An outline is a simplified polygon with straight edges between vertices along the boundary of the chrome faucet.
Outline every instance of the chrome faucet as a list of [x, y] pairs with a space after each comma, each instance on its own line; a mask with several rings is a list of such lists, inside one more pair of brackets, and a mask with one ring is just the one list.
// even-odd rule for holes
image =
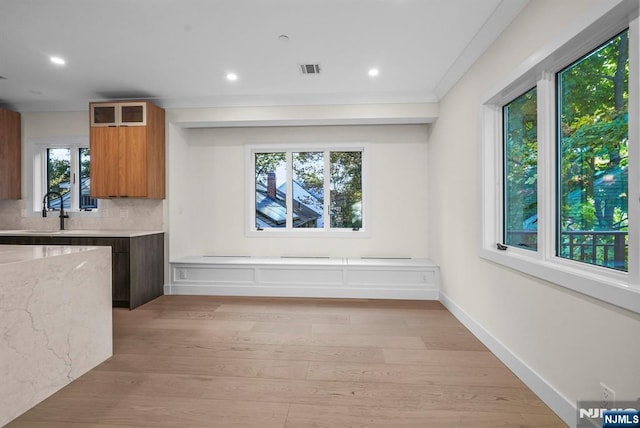
[[50, 191], [44, 195], [43, 200], [42, 216], [47, 218], [47, 201], [50, 195], [56, 195], [60, 200], [60, 216], [59, 214], [60, 222], [60, 230], [64, 230], [65, 228], [64, 220], [70, 217], [64, 212], [62, 196], [60, 193], [54, 191]]

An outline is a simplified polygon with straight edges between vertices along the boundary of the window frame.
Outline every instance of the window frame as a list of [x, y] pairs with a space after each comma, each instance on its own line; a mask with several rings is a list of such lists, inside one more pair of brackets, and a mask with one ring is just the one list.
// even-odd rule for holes
[[[482, 258], [640, 314], [640, 204], [638, 198], [640, 187], [639, 113], [640, 109], [640, 26], [638, 22], [638, 6], [629, 2], [620, 2], [615, 8], [603, 12], [590, 25], [575, 27], [528, 59], [481, 101], [482, 148], [481, 189], [482, 199], [481, 234], [479, 254]], [[628, 273], [563, 258], [556, 255], [556, 208], [557, 204], [556, 139], [556, 73], [626, 29], [629, 28], [629, 203], [628, 210], [629, 222]], [[538, 111], [538, 250], [534, 251], [507, 246], [506, 250], [497, 248], [502, 236], [504, 210], [502, 198], [503, 191], [502, 138], [503, 131], [502, 106], [528, 91], [537, 86]]]
[[[245, 180], [246, 186], [245, 233], [247, 237], [273, 237], [336, 238], [370, 238], [371, 213], [370, 206], [371, 195], [369, 183], [369, 171], [370, 143], [301, 143], [299, 144], [245, 144]], [[257, 229], [255, 219], [256, 200], [255, 195], [255, 153], [285, 152], [287, 167], [287, 208], [292, 207], [292, 186], [290, 185], [293, 178], [292, 163], [292, 154], [298, 152], [347, 152], [354, 151], [362, 153], [361, 175], [362, 173], [362, 226], [357, 230], [350, 228], [332, 228], [328, 209], [331, 199], [325, 197], [324, 206], [324, 228], [295, 228], [288, 221], [293, 216], [288, 208], [287, 212], [287, 226], [282, 228], [267, 228]], [[325, 195], [329, 195], [330, 172], [325, 170]], [[328, 156], [325, 156], [325, 166], [330, 163]]]
[[[42, 200], [47, 188], [47, 148], [60, 149], [67, 148], [71, 150], [71, 175], [76, 174], [76, 180], [80, 180], [80, 162], [79, 149], [84, 148], [90, 148], [88, 137], [47, 137], [43, 138], [37, 138], [29, 140], [30, 148], [30, 161], [28, 167], [28, 187], [31, 191], [29, 197], [27, 215], [34, 217], [42, 217]], [[75, 217], [98, 217], [100, 208], [100, 200], [97, 198], [97, 207], [89, 211], [80, 210], [79, 206], [80, 202], [80, 194], [79, 187], [75, 184], [70, 187], [71, 199], [71, 206], [69, 209], [65, 208], [65, 212], [73, 213]]]

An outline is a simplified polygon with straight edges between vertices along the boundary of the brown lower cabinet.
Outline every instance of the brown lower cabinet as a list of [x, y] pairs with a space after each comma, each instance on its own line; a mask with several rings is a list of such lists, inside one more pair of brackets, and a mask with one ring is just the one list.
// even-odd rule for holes
[[107, 237], [51, 236], [0, 236], [0, 244], [41, 245], [111, 246], [112, 250], [112, 293], [113, 307], [125, 307], [133, 309], [163, 294], [164, 284], [164, 233], [130, 237]]

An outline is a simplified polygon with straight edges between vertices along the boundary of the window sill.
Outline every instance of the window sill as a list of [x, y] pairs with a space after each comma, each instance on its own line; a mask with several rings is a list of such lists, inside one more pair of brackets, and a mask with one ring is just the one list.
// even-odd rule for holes
[[573, 266], [574, 262], [562, 260], [543, 260], [524, 255], [510, 249], [503, 251], [481, 248], [479, 257], [552, 283], [633, 312], [640, 315], [640, 287], [628, 284], [628, 274], [615, 272], [600, 273], [601, 268], [585, 266], [577, 262], [580, 266]]

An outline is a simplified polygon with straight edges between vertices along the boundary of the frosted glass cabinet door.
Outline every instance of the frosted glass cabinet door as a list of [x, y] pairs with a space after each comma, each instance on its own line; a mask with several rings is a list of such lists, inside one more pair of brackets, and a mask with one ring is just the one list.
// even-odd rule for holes
[[100, 103], [98, 104], [91, 104], [90, 110], [91, 116], [91, 127], [110, 126], [118, 126], [118, 117], [117, 104], [113, 103]]
[[90, 108], [91, 114], [91, 127], [112, 126], [146, 126], [147, 120], [147, 110], [145, 102], [124, 102], [122, 103], [92, 103]]
[[134, 103], [119, 103], [120, 115], [120, 126], [145, 126], [147, 121], [146, 120], [146, 103], [142, 102], [138, 102]]

